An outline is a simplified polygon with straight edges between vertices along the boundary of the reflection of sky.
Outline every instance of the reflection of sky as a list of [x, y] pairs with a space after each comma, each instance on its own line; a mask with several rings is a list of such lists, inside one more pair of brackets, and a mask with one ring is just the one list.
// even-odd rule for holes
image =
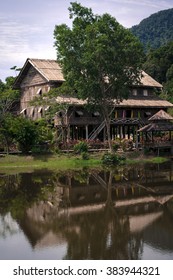
[[20, 230], [18, 225], [14, 219], [12, 218], [10, 213], [8, 213], [4, 216], [1, 216], [0, 214], [0, 236], [3, 236], [4, 238], [9, 235], [11, 235], [16, 233]]
[[22, 231], [18, 234], [16, 234], [12, 236], [7, 237], [5, 240], [1, 239], [0, 240], [0, 250], [1, 252], [0, 259], [6, 260], [9, 259], [18, 260], [33, 259], [63, 259], [66, 254], [67, 249], [67, 245], [65, 244], [59, 245], [56, 247], [46, 247], [39, 250], [33, 250], [28, 241], [25, 237]]
[[143, 246], [144, 246], [143, 249], [142, 260], [173, 260], [173, 252], [160, 250], [155, 248], [156, 247], [149, 246], [148, 244], [144, 243]]
[[4, 260], [9, 259], [17, 260], [20, 259], [24, 260], [27, 259], [63, 259], [63, 258], [66, 254], [67, 248], [66, 244], [59, 244], [56, 246], [52, 247], [45, 247], [40, 249], [34, 250], [30, 245], [30, 244], [24, 234], [20, 229], [16, 221], [12, 218], [10, 213], [8, 213], [4, 216], [0, 216], [0, 237], [2, 236], [4, 238], [0, 238], [0, 258]]

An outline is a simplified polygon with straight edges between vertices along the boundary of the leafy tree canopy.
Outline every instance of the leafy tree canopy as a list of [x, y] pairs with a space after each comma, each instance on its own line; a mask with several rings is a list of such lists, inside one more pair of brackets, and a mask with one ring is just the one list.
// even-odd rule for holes
[[169, 42], [168, 44], [159, 48], [155, 50], [152, 50], [147, 54], [146, 61], [143, 66], [143, 69], [154, 78], [162, 84], [163, 84], [164, 88], [164, 93], [163, 91], [162, 97], [163, 97], [172, 102], [173, 102], [173, 42]]
[[100, 16], [93, 14], [91, 9], [86, 8], [75, 2], [76, 3], [71, 3], [70, 12], [70, 17], [73, 21], [71, 30], [67, 25], [61, 24], [63, 25], [56, 26], [54, 33], [58, 61], [61, 63], [65, 78], [68, 84], [73, 90], [75, 89], [79, 97], [101, 104], [104, 100], [112, 100], [112, 98], [120, 99], [128, 96], [127, 90], [129, 85], [139, 77], [139, 67], [142, 55], [141, 46], [138, 40], [127, 30], [122, 27], [114, 18], [107, 14]]
[[0, 79], [0, 118], [1, 120], [4, 115], [4, 114], [9, 113], [14, 107], [19, 100], [20, 94], [21, 93], [17, 90], [14, 90], [13, 87], [14, 82], [15, 78], [13, 77], [7, 77], [4, 84]]
[[57, 58], [62, 67], [66, 83], [69, 87], [71, 91], [81, 99], [87, 99], [90, 104], [92, 103], [99, 105], [105, 117], [108, 137], [109, 137], [108, 124], [109, 126], [109, 116], [110, 108], [107, 107], [112, 103], [113, 98], [119, 100], [128, 97], [129, 87], [133, 82], [139, 80], [139, 74], [142, 58], [142, 48], [137, 38], [132, 35], [130, 31], [122, 27], [113, 17], [108, 14], [103, 14], [102, 16], [94, 15], [91, 9], [82, 6], [74, 1], [69, 9], [70, 17], [72, 20], [72, 28], [71, 28], [64, 24], [56, 26], [54, 31], [55, 45], [57, 52]]

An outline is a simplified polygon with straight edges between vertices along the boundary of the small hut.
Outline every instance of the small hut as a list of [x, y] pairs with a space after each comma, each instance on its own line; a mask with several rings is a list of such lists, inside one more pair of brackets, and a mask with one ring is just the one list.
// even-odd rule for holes
[[164, 111], [162, 110], [161, 110], [148, 119], [149, 123], [149, 124], [139, 129], [139, 132], [142, 133], [142, 141], [143, 147], [147, 147], [152, 150], [157, 150], [159, 156], [161, 150], [171, 150], [171, 155], [173, 155], [173, 134], [172, 136], [173, 128], [173, 117]]

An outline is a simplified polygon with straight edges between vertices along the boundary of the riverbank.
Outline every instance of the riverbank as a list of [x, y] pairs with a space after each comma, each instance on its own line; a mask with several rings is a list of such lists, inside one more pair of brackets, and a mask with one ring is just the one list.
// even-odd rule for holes
[[[62, 170], [66, 170], [75, 168], [92, 167], [98, 167], [102, 165], [101, 159], [103, 155], [103, 151], [98, 153], [91, 153], [88, 160], [83, 160], [80, 155], [65, 154], [45, 155], [38, 155], [34, 156], [30, 155], [29, 156], [19, 155], [4, 155], [0, 157], [0, 166], [1, 172], [5, 173], [11, 170], [19, 172], [23, 172], [35, 169], [47, 169], [56, 170], [54, 169]], [[141, 164], [146, 162], [155, 163], [162, 163], [170, 159], [163, 157], [159, 157], [145, 156], [140, 152], [137, 153], [126, 153], [124, 154], [126, 158], [125, 164], [129, 165], [132, 164]]]

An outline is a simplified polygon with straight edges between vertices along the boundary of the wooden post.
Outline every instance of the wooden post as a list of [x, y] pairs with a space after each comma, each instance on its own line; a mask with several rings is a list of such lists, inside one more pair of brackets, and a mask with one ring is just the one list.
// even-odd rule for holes
[[85, 126], [86, 132], [86, 140], [88, 140], [88, 125]]
[[124, 127], [120, 126], [120, 139], [123, 139], [123, 128]]
[[173, 156], [173, 146], [171, 144], [171, 156]]
[[138, 130], [136, 128], [136, 148], [138, 151], [138, 145], [139, 147], [138, 142]]
[[68, 125], [67, 128], [67, 143], [69, 143], [70, 137], [70, 125]]
[[128, 139], [130, 139], [130, 126], [127, 127], [128, 131]]

